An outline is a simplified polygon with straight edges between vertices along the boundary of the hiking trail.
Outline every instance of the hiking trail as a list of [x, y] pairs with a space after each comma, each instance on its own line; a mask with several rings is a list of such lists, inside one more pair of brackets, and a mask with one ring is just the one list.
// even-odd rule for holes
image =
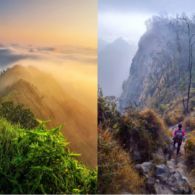
[[[195, 186], [195, 179], [192, 177], [190, 175], [185, 162], [185, 144], [188, 138], [188, 133], [186, 130], [186, 134], [185, 138], [186, 137], [185, 141], [183, 141], [180, 149], [180, 153], [177, 157], [176, 152], [175, 150], [174, 153], [171, 158], [171, 159], [167, 161], [167, 163], [168, 167], [174, 170], [179, 172], [185, 177], [186, 177], [190, 185], [191, 186]], [[177, 130], [177, 125], [175, 125], [169, 128], [169, 129], [172, 133], [176, 128]], [[192, 195], [193, 193], [194, 195], [195, 191], [192, 191]]]
[[[141, 163], [143, 164], [138, 164], [136, 165], [136, 169], [145, 177], [146, 181], [146, 187], [147, 193], [158, 194], [191, 194], [195, 193], [193, 190], [192, 192], [192, 186], [194, 186], [195, 182], [193, 178], [189, 175], [186, 164], [185, 163], [185, 145], [186, 141], [182, 143], [179, 156], [176, 155], [176, 150], [173, 151], [170, 159], [166, 157], [164, 162], [156, 163], [152, 161], [146, 162]], [[169, 128], [171, 132], [176, 129], [177, 129], [177, 126], [173, 126]], [[186, 133], [186, 140], [188, 135]]]

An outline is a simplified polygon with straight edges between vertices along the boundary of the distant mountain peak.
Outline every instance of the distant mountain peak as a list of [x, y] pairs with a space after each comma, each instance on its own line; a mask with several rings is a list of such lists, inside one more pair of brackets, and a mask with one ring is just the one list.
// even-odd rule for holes
[[118, 38], [113, 41], [113, 43], [118, 44], [125, 44], [129, 45], [129, 43], [121, 37]]
[[120, 94], [122, 90], [122, 82], [128, 77], [129, 67], [130, 69], [131, 60], [135, 52], [135, 47], [131, 45], [125, 40], [121, 37], [119, 37], [111, 43], [106, 46], [99, 54], [98, 57], [99, 83], [103, 91], [103, 94], [107, 96], [111, 96], [113, 95], [118, 97]]

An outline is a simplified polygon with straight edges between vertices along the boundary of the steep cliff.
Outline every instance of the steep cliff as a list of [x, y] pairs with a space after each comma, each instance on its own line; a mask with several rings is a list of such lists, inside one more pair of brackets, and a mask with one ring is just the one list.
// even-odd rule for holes
[[[190, 26], [191, 34], [195, 32], [195, 24], [194, 19], [190, 19], [186, 18], [186, 20], [179, 18], [173, 18], [155, 17], [147, 22], [147, 32], [140, 38], [138, 50], [132, 61], [132, 62], [128, 79], [123, 84], [123, 91], [120, 98], [120, 108], [122, 111], [130, 105], [135, 104], [144, 107], [151, 107], [163, 113], [168, 111], [170, 107], [176, 104], [182, 106], [182, 99], [186, 97], [189, 80], [188, 61], [189, 54], [188, 45], [187, 22]], [[192, 97], [195, 84], [195, 73], [193, 67], [192, 82], [192, 87], [191, 91]], [[193, 109], [193, 96], [191, 99], [191, 109]], [[193, 58], [192, 62], [195, 62]]]

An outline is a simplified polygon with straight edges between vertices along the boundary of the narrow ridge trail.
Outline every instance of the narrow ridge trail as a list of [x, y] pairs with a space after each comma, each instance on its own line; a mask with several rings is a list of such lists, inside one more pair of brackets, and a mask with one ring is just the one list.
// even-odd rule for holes
[[[185, 144], [187, 140], [188, 136], [188, 132], [186, 132], [186, 138], [184, 142], [182, 144], [180, 149], [180, 153], [178, 157], [176, 154], [176, 152], [175, 150], [170, 160], [167, 161], [167, 166], [171, 169], [175, 171], [177, 171], [181, 173], [182, 175], [186, 177], [191, 187], [194, 186], [195, 186], [195, 178], [191, 177], [188, 170], [187, 171], [187, 167], [185, 161]], [[173, 133], [173, 131], [177, 129], [177, 125], [173, 126], [169, 128], [172, 133]], [[195, 192], [193, 188], [192, 190], [192, 194], [195, 194]]]
[[[147, 193], [158, 194], [194, 194], [193, 189], [194, 183], [193, 179], [189, 176], [187, 168], [185, 161], [185, 142], [182, 143], [181, 148], [180, 154], [178, 157], [176, 154], [176, 149], [173, 150], [173, 141], [170, 145], [170, 149], [169, 154], [164, 156], [164, 162], [156, 163], [153, 161], [144, 162], [141, 164], [137, 164], [136, 167], [139, 172], [144, 176], [145, 176], [146, 182], [146, 187]], [[173, 126], [169, 128], [170, 132], [172, 132], [177, 129], [177, 126]], [[172, 137], [169, 138], [172, 139]]]

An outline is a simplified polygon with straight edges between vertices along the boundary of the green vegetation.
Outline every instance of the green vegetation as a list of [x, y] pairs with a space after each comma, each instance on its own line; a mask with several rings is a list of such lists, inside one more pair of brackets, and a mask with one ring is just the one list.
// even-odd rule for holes
[[189, 136], [188, 140], [186, 142], [185, 146], [186, 158], [187, 164], [190, 169], [194, 169], [195, 167], [195, 149], [194, 151], [195, 145], [195, 131], [192, 131]]
[[175, 108], [166, 113], [166, 116], [165, 114], [164, 119], [167, 125], [170, 126], [177, 124], [182, 121], [184, 120], [185, 116], [182, 109], [179, 108]]
[[[25, 106], [22, 108], [29, 108], [36, 118], [48, 122], [46, 126], [50, 128], [58, 126], [59, 124], [63, 125], [62, 132], [71, 144], [71, 149], [76, 152], [82, 154], [78, 159], [88, 166], [95, 168], [97, 165], [97, 134], [95, 130], [97, 126], [96, 122], [97, 118], [95, 108], [95, 106], [91, 109], [81, 103], [82, 101], [80, 96], [75, 97], [75, 93], [71, 95], [66, 91], [70, 88], [67, 82], [67, 87], [64, 87], [64, 82], [58, 77], [47, 71], [41, 70], [34, 66], [29, 66], [15, 65], [6, 71], [0, 78], [0, 103], [10, 101], [14, 102], [14, 107], [19, 104]], [[17, 116], [17, 118], [14, 109], [10, 109], [10, 117], [6, 119], [13, 124], [18, 124], [18, 118], [24, 120], [23, 127], [21, 120], [20, 123], [21, 127], [28, 129], [34, 128], [36, 121], [31, 119], [30, 116], [27, 120], [28, 113], [24, 113], [19, 111]], [[12, 112], [16, 118], [12, 122]], [[82, 100], [86, 102], [86, 97]], [[95, 104], [95, 97], [94, 99], [94, 106]]]
[[[134, 166], [136, 163], [140, 163], [151, 160], [158, 161], [157, 156], [160, 148], [162, 152], [166, 152], [170, 143], [169, 132], [161, 119], [153, 110], [145, 110], [141, 112], [132, 107], [128, 109], [124, 115], [122, 115], [117, 111], [115, 103], [107, 100], [103, 96], [99, 96], [98, 103], [98, 114], [99, 134], [98, 155], [99, 173], [99, 185], [100, 193], [113, 192], [121, 193], [125, 191], [131, 193], [143, 193], [144, 189], [144, 179], [139, 175]], [[161, 158], [163, 158], [163, 153]]]
[[162, 113], [162, 114], [168, 109], [169, 105], [167, 104], [160, 104], [159, 109], [160, 113]]
[[152, 154], [160, 147], [165, 151], [169, 144], [169, 133], [163, 121], [158, 114], [151, 110], [145, 110], [141, 112], [133, 108], [129, 108], [124, 115], [120, 115], [120, 113], [116, 110], [116, 106], [112, 102], [108, 102], [104, 97], [99, 97], [98, 104], [98, 116], [99, 126], [103, 129], [111, 129], [112, 134], [120, 141], [124, 148], [128, 149], [133, 151], [135, 148], [140, 151], [140, 162], [150, 160], [152, 159]]
[[185, 118], [185, 119], [183, 123], [185, 128], [188, 129], [189, 128], [191, 130], [195, 130], [195, 117], [189, 117]]
[[47, 193], [51, 194], [64, 193], [96, 193], [96, 184], [97, 174], [95, 170], [89, 170], [75, 159], [76, 154], [71, 153], [68, 148], [68, 143], [65, 141], [63, 136], [58, 128], [47, 130], [42, 124], [31, 130], [24, 129], [17, 125], [12, 125], [4, 119], [0, 119], [0, 165], [1, 163], [0, 172], [0, 193], [4, 194], [7, 193]]
[[139, 162], [142, 162], [152, 160], [154, 155], [158, 150], [160, 148], [164, 151], [166, 151], [168, 147], [169, 143], [169, 133], [160, 117], [153, 111], [151, 110], [145, 110], [141, 112], [134, 112], [132, 111], [127, 113], [123, 118], [120, 130], [119, 130], [118, 134], [120, 138], [119, 138], [123, 144], [126, 149], [131, 151], [139, 151], [139, 156], [136, 160]]
[[[185, 146], [185, 153], [186, 163], [190, 173], [190, 176], [193, 178], [195, 178], [195, 130], [191, 132], [188, 139], [187, 140]], [[193, 190], [195, 190], [195, 185], [192, 186]]]
[[38, 124], [37, 119], [36, 121], [34, 114], [30, 111], [31, 110], [23, 107], [25, 106], [18, 104], [20, 105], [14, 105], [14, 103], [12, 102], [2, 102], [0, 106], [0, 117], [2, 117], [6, 119], [13, 124], [18, 124], [23, 128], [30, 129], [35, 128]]

